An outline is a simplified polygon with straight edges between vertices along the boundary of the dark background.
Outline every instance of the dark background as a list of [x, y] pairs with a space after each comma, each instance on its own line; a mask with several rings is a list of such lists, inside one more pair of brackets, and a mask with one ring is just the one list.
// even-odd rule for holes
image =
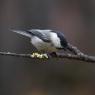
[[[28, 29], [32, 28], [49, 29], [53, 29], [61, 31], [65, 34], [68, 41], [79, 48], [82, 51], [87, 54], [91, 55], [95, 55], [95, 0], [1, 0], [0, 3], [0, 51], [6, 51], [20, 53], [31, 53], [37, 50], [29, 43], [29, 39], [22, 36], [14, 33], [9, 30], [12, 29]], [[73, 60], [59, 59], [42, 60], [36, 59], [20, 58], [8, 56], [4, 56], [0, 55], [0, 95], [95, 95], [95, 65], [91, 63], [82, 62]]]

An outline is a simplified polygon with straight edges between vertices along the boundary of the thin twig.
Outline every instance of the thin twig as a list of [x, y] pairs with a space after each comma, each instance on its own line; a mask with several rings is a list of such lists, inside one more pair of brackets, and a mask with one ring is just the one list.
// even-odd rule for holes
[[26, 57], [31, 58], [31, 54], [21, 54], [9, 52], [0, 52], [0, 55], [6, 55], [7, 57], [7, 55], [11, 56], [22, 57]]
[[68, 54], [58, 54], [59, 59], [60, 58], [64, 58], [77, 60], [88, 62], [95, 63], [95, 56], [90, 56], [83, 54], [85, 55], [80, 55]]
[[[83, 53], [76, 47], [70, 44], [69, 45], [69, 50], [73, 52], [75, 54], [66, 53], [68, 54], [59, 53], [58, 52], [56, 56], [49, 55], [51, 59], [52, 58], [65, 58], [69, 59], [78, 60], [82, 61], [87, 62], [95, 63], [95, 56], [90, 56]], [[36, 58], [38, 57], [33, 57], [32, 54], [20, 54], [8, 52], [0, 52], [0, 55], [7, 55], [20, 57], [31, 58]]]

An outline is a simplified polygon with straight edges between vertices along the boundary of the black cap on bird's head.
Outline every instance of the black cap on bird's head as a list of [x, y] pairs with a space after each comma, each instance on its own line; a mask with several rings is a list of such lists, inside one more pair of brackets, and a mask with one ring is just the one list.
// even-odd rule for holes
[[54, 32], [55, 32], [60, 40], [60, 43], [62, 47], [60, 48], [57, 49], [62, 49], [66, 50], [67, 46], [68, 48], [68, 43], [63, 33], [64, 32], [55, 31], [51, 31]]
[[64, 36], [64, 35], [59, 32], [58, 35], [58, 36], [60, 39], [61, 44], [63, 47], [67, 47], [67, 41]]

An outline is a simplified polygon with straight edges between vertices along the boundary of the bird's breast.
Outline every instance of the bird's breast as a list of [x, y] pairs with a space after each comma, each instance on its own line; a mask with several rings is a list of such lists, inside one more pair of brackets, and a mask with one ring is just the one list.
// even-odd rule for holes
[[33, 38], [32, 36], [31, 42], [35, 48], [36, 47], [39, 51], [50, 52], [54, 52], [58, 50], [52, 45], [53, 44], [49, 42], [45, 42], [41, 39], [35, 36]]

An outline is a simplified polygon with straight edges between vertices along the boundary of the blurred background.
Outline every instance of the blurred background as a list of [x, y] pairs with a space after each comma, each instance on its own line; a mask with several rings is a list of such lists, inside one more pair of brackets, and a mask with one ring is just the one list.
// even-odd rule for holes
[[[37, 50], [30, 44], [29, 39], [17, 34], [10, 31], [10, 29], [28, 29], [32, 28], [47, 29], [52, 29], [61, 31], [65, 34], [68, 41], [72, 44], [76, 46], [83, 52], [90, 55], [95, 55], [95, 0], [0, 0], [0, 51], [6, 51], [20, 53], [31, 53]], [[95, 95], [95, 64], [94, 64], [83, 62], [73, 60], [61, 59], [40, 60], [36, 59], [20, 58], [8, 56], [4, 56], [0, 55], [0, 95]]]

